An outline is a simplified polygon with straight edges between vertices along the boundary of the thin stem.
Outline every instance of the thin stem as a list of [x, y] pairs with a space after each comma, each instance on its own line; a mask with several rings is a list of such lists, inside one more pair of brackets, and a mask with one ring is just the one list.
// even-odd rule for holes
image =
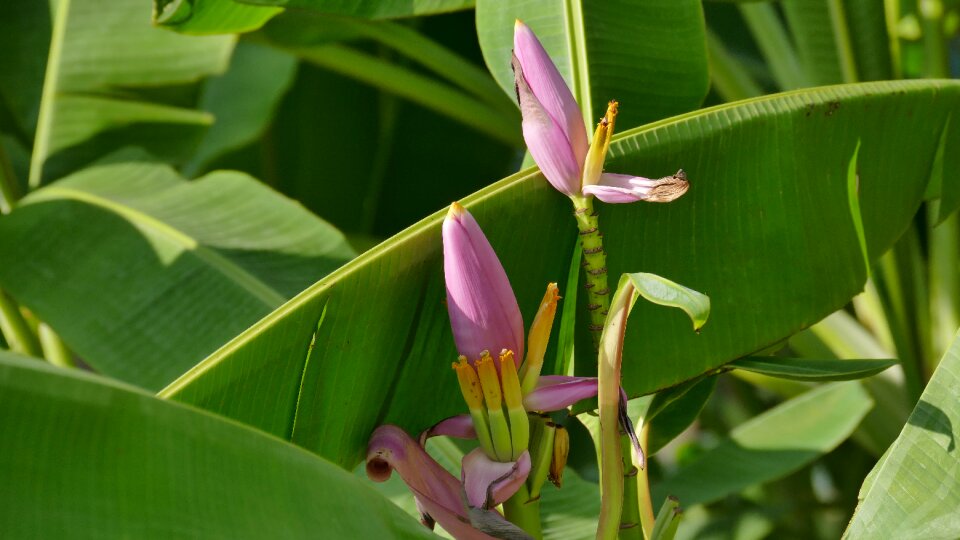
[[[635, 479], [637, 489], [636, 491], [638, 499], [639, 514], [645, 538], [650, 538], [653, 531], [655, 518], [650, 490], [648, 468], [639, 469]], [[646, 455], [647, 454], [650, 423], [645, 423], [638, 434], [641, 447]]]
[[957, 247], [960, 243], [960, 218], [955, 212], [940, 224], [936, 224], [939, 204], [928, 204], [927, 214], [929, 258], [927, 268], [929, 275], [929, 300], [931, 312], [931, 351], [928, 351], [929, 373], [935, 369], [939, 358], [946, 352], [960, 323], [960, 307], [957, 302], [960, 297], [960, 255], [957, 251]]
[[70, 0], [61, 0], [51, 5], [55, 5], [50, 45], [42, 91], [36, 131], [31, 158], [28, 180], [29, 189], [35, 189], [39, 187], [42, 181], [42, 170], [49, 150], [59, 75], [60, 61], [70, 6]]
[[0, 141], [0, 214], [5, 214], [10, 212], [22, 196], [19, 184], [8, 155], [2, 141]]
[[589, 328], [595, 349], [599, 348], [599, 341], [609, 308], [609, 290], [605, 255], [598, 220], [598, 214], [593, 207], [593, 197], [582, 197], [576, 196], [571, 198], [574, 206], [574, 213], [577, 223], [583, 259], [582, 265], [585, 273], [585, 282], [584, 286], [588, 293], [587, 306], [590, 316]]
[[844, 6], [841, 0], [828, 0], [827, 4], [830, 15], [831, 22], [834, 39], [841, 71], [844, 83], [853, 83], [858, 82], [858, 73], [854, 53], [852, 48]]
[[20, 311], [17, 303], [0, 289], [0, 329], [12, 351], [31, 356], [40, 357], [42, 353], [39, 342]]
[[943, 30], [943, 22], [944, 6], [942, 0], [919, 0], [918, 4], [924, 49], [925, 76], [932, 78], [949, 78], [949, 55]]
[[539, 539], [543, 537], [540, 516], [540, 498], [532, 499], [525, 483], [513, 496], [503, 503], [504, 516], [511, 522], [516, 525], [535, 538]]
[[57, 334], [45, 323], [41, 322], [38, 327], [39, 340], [43, 351], [44, 358], [53, 365], [69, 368], [76, 367], [76, 363], [70, 350]]
[[721, 39], [708, 28], [706, 35], [707, 50], [709, 59], [709, 68], [710, 78], [714, 88], [724, 100], [730, 102], [759, 96], [763, 94], [762, 88], [726, 48]]
[[634, 464], [631, 439], [621, 431], [621, 452], [623, 464], [624, 493], [623, 498], [623, 506], [621, 514], [619, 540], [641, 540], [645, 536], [639, 511], [638, 488], [637, 477], [640, 469]]
[[783, 90], [790, 90], [810, 86], [806, 73], [802, 66], [797, 53], [773, 5], [765, 2], [759, 3], [741, 3], [737, 5], [760, 49], [761, 53], [766, 61], [777, 84]]

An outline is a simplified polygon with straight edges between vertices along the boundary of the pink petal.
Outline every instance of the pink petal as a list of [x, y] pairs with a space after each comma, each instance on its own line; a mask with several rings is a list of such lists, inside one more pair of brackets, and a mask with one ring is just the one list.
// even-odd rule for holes
[[541, 376], [535, 389], [524, 397], [524, 407], [529, 411], [553, 411], [565, 408], [581, 400], [597, 396], [597, 378], [558, 376]]
[[514, 53], [523, 69], [524, 78], [539, 102], [555, 123], [559, 125], [569, 143], [578, 164], [584, 163], [588, 149], [587, 134], [582, 114], [571, 92], [554, 64], [533, 31], [518, 19], [515, 24], [514, 43]]
[[462, 461], [461, 475], [470, 507], [492, 508], [511, 497], [525, 481], [530, 471], [531, 464], [528, 451], [524, 451], [516, 462], [498, 462], [492, 460], [479, 447], [466, 455]]
[[517, 94], [522, 116], [522, 127], [524, 139], [532, 156], [546, 178], [555, 189], [569, 196], [576, 195], [580, 192], [583, 158], [578, 157], [561, 125], [554, 120], [531, 90], [525, 78], [523, 69], [518, 58], [514, 55], [513, 62]]
[[478, 359], [482, 351], [489, 350], [495, 357], [504, 348], [514, 352], [518, 363], [522, 357], [524, 342], [523, 321], [517, 302], [505, 272], [494, 251], [473, 216], [458, 204], [454, 202], [443, 224], [444, 269], [447, 294], [447, 306], [454, 338], [459, 352], [472, 362]]
[[679, 197], [685, 193], [689, 186], [681, 170], [677, 175], [656, 179], [609, 173], [602, 173], [598, 185], [583, 186], [583, 195], [592, 195], [607, 203], [629, 203], [642, 200], [650, 202], [669, 202]]
[[425, 445], [427, 439], [436, 436], [447, 436], [464, 439], [476, 439], [477, 436], [471, 415], [466, 414], [451, 417], [444, 419], [422, 433], [419, 438], [421, 446]]
[[600, 178], [600, 183], [596, 185], [584, 186], [582, 194], [595, 196], [602, 201], [608, 203], [629, 203], [641, 200], [648, 194], [653, 187], [655, 181], [647, 178], [608, 173], [603, 173]]
[[431, 458], [408, 434], [396, 426], [382, 425], [375, 430], [369, 442], [366, 469], [368, 477], [377, 482], [386, 481], [395, 469], [416, 497], [419, 510], [426, 513], [456, 538], [486, 540], [493, 538], [471, 526], [467, 510], [461, 498], [461, 483]]

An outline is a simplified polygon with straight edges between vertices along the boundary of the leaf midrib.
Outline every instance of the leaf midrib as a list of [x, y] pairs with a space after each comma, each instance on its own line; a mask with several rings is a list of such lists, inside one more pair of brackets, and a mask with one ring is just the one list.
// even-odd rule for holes
[[192, 253], [200, 260], [213, 268], [251, 294], [272, 311], [287, 301], [286, 297], [243, 268], [214, 250], [209, 248], [188, 234], [144, 212], [91, 193], [71, 188], [54, 185], [37, 192], [29, 198], [30, 202], [60, 199], [70, 199], [101, 207], [125, 219], [132, 224], [149, 229]]

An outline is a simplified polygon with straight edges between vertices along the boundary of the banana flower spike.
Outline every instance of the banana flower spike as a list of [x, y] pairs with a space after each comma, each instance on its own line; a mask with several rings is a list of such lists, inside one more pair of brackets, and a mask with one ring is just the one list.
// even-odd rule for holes
[[615, 100], [610, 102], [606, 113], [597, 126], [592, 142], [588, 146], [586, 128], [579, 108], [573, 95], [533, 31], [518, 19], [515, 24], [514, 47], [512, 62], [517, 96], [522, 115], [522, 131], [529, 150], [545, 177], [555, 189], [570, 197], [593, 196], [607, 203], [626, 203], [638, 201], [669, 202], [683, 195], [690, 186], [682, 170], [671, 176], [655, 179], [618, 174], [603, 173], [603, 165], [612, 136], [619, 105]]
[[[499, 390], [506, 409], [521, 407], [525, 412], [558, 410], [595, 395], [597, 382], [592, 378], [540, 375], [560, 293], [555, 283], [549, 283], [531, 327], [526, 342], [526, 357], [521, 360], [523, 341], [523, 322], [516, 299], [505, 272], [491, 245], [473, 216], [458, 203], [452, 203], [443, 225], [444, 269], [447, 293], [447, 305], [460, 361], [454, 364], [464, 396], [473, 417], [473, 427], [482, 444], [484, 429], [476, 419], [490, 417], [488, 390]], [[469, 434], [463, 420], [448, 419], [431, 428], [431, 433], [457, 436]], [[499, 385], [488, 372], [488, 362], [499, 367]], [[500, 351], [496, 359], [489, 352]], [[514, 380], [519, 381], [519, 388], [514, 388]], [[490, 389], [485, 380], [490, 379]]]

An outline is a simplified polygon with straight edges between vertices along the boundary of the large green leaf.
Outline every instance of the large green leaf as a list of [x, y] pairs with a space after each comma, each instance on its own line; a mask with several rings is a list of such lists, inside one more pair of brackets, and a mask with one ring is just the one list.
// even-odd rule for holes
[[347, 472], [299, 448], [249, 428], [193, 408], [165, 401], [109, 380], [0, 352], [0, 422], [5, 436], [0, 437], [0, 474], [5, 482], [0, 494], [0, 514], [5, 536], [13, 538], [171, 538], [177, 537], [230, 538], [432, 538], [430, 533], [401, 510]]
[[282, 8], [250, 5], [231, 0], [154, 0], [154, 23], [166, 27], [188, 34], [220, 34], [248, 32], [259, 28], [273, 17], [282, 12]]
[[477, 33], [487, 64], [497, 81], [508, 95], [514, 96], [514, 81], [510, 63], [515, 19], [521, 19], [533, 29], [556, 64], [582, 108], [587, 126], [592, 126], [603, 114], [609, 100], [616, 99], [622, 102], [618, 122], [624, 129], [698, 108], [708, 89], [708, 75], [702, 6], [699, 0], [653, 0], [640, 3], [621, 0], [587, 3], [549, 0], [529, 0], [522, 2], [505, 2], [501, 0], [477, 0]]
[[[960, 105], [960, 82], [906, 81], [833, 87], [766, 97], [691, 113], [625, 133], [612, 143], [609, 170], [660, 177], [684, 166], [693, 184], [688, 194], [671, 204], [602, 206], [599, 210], [611, 276], [643, 270], [667, 277], [711, 296], [711, 322], [696, 336], [684, 314], [641, 303], [633, 310], [626, 338], [624, 385], [632, 397], [671, 386], [778, 342], [841, 307], [864, 285], [866, 270], [847, 195], [847, 167], [858, 139], [862, 222], [869, 254], [883, 253], [904, 230], [920, 203], [945, 116]], [[356, 462], [373, 427], [393, 421], [414, 432], [464, 408], [450, 363], [456, 356], [446, 314], [440, 256], [440, 224], [445, 212], [437, 212], [345, 266], [265, 318], [165, 390], [164, 395], [206, 407], [281, 435], [348, 466]], [[505, 267], [528, 323], [532, 319], [547, 281], [559, 281], [562, 290], [577, 236], [567, 199], [553, 191], [537, 171], [523, 171], [463, 200], [481, 224]], [[305, 367], [305, 352], [316, 332], [312, 357]], [[577, 368], [589, 372], [589, 361], [577, 357]]]
[[475, 0], [242, 0], [242, 2], [259, 5], [268, 5], [307, 9], [327, 14], [354, 16], [375, 19], [397, 18], [436, 14], [466, 9], [473, 6]]
[[[0, 219], [0, 282], [5, 290], [51, 325], [85, 361], [102, 373], [151, 389], [160, 389], [203, 358], [308, 285], [349, 259], [352, 253], [337, 230], [242, 173], [217, 172], [188, 183], [167, 166], [139, 161], [140, 153], [125, 153], [29, 194], [12, 213]], [[296, 379], [297, 373], [283, 373]]]
[[[150, 26], [148, 9], [141, 0], [62, 0], [53, 11], [49, 55], [47, 60], [30, 171], [30, 185], [36, 187], [45, 179], [49, 179], [133, 140], [154, 150], [152, 143], [157, 143], [163, 151], [157, 153], [184, 158], [196, 143], [197, 126], [210, 123], [196, 112], [155, 104], [161, 100], [157, 88], [194, 83], [204, 76], [224, 70], [235, 40], [233, 36], [187, 37]], [[84, 142], [88, 143], [72, 155], [61, 157], [64, 163], [51, 167], [58, 155]], [[20, 105], [28, 108], [18, 112], [18, 117], [29, 117], [33, 104], [27, 100]], [[21, 24], [17, 31], [26, 32], [36, 31], [30, 24]], [[17, 73], [4, 75], [17, 81]], [[11, 16], [0, 11], [0, 19]], [[78, 99], [95, 101], [74, 103]], [[128, 131], [116, 132], [125, 126]]]
[[652, 496], [654, 501], [661, 501], [669, 494], [678, 497], [683, 505], [706, 504], [753, 485], [777, 479], [797, 469], [836, 447], [852, 433], [873, 403], [866, 391], [857, 383], [850, 382], [825, 385], [786, 402], [750, 420], [734, 429], [729, 437], [688, 466], [653, 487]]
[[861, 488], [859, 504], [845, 534], [844, 538], [870, 538], [883, 537], [947, 539], [960, 537], [960, 516], [956, 513], [960, 503], [960, 464], [956, 442], [960, 434], [960, 403], [957, 399], [957, 389], [960, 385], [960, 339], [956, 339], [945, 354], [898, 438], [875, 467]]
[[191, 160], [185, 168], [186, 174], [191, 175], [197, 172], [213, 159], [229, 151], [239, 149], [260, 137], [272, 120], [278, 104], [293, 82], [297, 66], [296, 58], [280, 51], [250, 42], [241, 42], [237, 47], [228, 70], [224, 75], [211, 78], [205, 82], [200, 100], [200, 107], [215, 116], [214, 124], [204, 137]]

